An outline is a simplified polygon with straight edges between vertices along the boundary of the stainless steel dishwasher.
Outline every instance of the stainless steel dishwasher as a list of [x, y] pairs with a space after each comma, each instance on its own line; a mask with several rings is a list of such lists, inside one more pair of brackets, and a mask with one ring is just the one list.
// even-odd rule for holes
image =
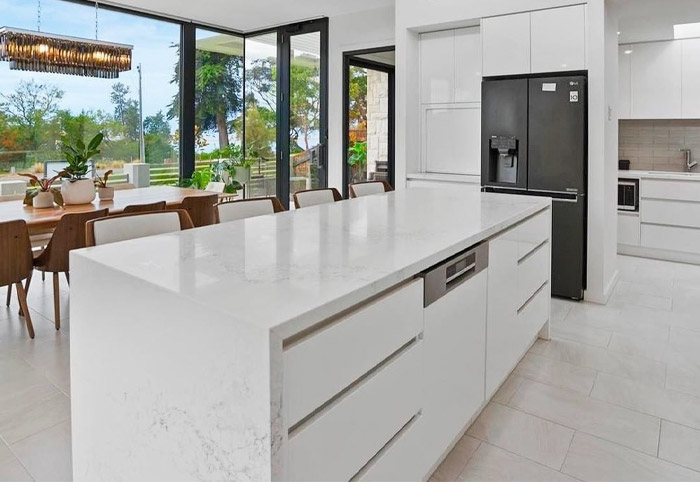
[[484, 403], [485, 389], [486, 312], [487, 307], [488, 243], [483, 243], [457, 254], [423, 273], [424, 283], [424, 371], [422, 379], [424, 384], [424, 402], [421, 420], [426, 450], [435, 451], [436, 458], [443, 454], [462, 432], [471, 418]]

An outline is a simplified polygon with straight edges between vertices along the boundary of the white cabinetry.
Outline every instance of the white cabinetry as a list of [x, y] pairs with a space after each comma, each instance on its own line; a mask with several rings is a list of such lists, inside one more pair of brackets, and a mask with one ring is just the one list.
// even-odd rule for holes
[[687, 39], [682, 41], [682, 100], [683, 118], [700, 118], [700, 39]]
[[631, 59], [632, 49], [630, 45], [620, 45], [618, 51], [619, 49], [619, 78], [618, 101], [618, 119], [631, 119]]
[[530, 12], [518, 14], [486, 18], [482, 19], [482, 35], [484, 76], [491, 76], [530, 73], [531, 69], [530, 34]]
[[539, 330], [549, 318], [549, 313], [551, 249], [551, 210], [548, 209], [493, 239], [489, 242], [489, 267], [486, 366], [486, 397], [490, 398], [515, 366], [536, 336]]
[[535, 11], [531, 12], [531, 73], [562, 71], [581, 70], [586, 69], [585, 52], [585, 5], [574, 6]]
[[632, 118], [639, 119], [658, 119], [681, 118], [682, 114], [682, 50], [680, 41], [670, 41], [635, 44], [632, 48], [631, 61], [631, 90], [632, 94], [631, 113]]
[[454, 31], [454, 86], [455, 90], [454, 97], [454, 101], [458, 103], [473, 103], [481, 101], [482, 56], [480, 28], [476, 27], [459, 29]]
[[633, 246], [640, 246], [640, 218], [639, 213], [634, 213], [618, 212], [618, 244]]
[[481, 114], [480, 105], [475, 105], [458, 105], [424, 106], [422, 127], [423, 133], [423, 155], [425, 172], [434, 173], [480, 175], [480, 132]]
[[423, 104], [444, 103], [451, 103], [455, 101], [455, 41], [454, 30], [447, 30], [422, 34], [420, 40], [421, 86], [421, 100]]

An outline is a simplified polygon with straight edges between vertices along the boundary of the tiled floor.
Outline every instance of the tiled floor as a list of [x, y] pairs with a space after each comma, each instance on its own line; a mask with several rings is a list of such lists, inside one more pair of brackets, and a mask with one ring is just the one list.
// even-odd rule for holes
[[[476, 480], [513, 481], [578, 480], [635, 481], [700, 480], [700, 267], [626, 257], [620, 257], [621, 279], [608, 306], [553, 300], [553, 341], [536, 343], [474, 424], [433, 476], [436, 481]], [[0, 306], [0, 481], [40, 480], [53, 481], [70, 480], [69, 331], [67, 287], [62, 285], [63, 321], [61, 332], [54, 331], [51, 282], [42, 283], [37, 275], [30, 292], [30, 305], [37, 335], [33, 341], [28, 338], [15, 301], [9, 310]]]
[[700, 267], [627, 257], [619, 257], [621, 277], [608, 306], [553, 300], [552, 341], [538, 341], [532, 348], [457, 446], [432, 477], [435, 481], [497, 480], [528, 481], [532, 480], [653, 481], [700, 480]]

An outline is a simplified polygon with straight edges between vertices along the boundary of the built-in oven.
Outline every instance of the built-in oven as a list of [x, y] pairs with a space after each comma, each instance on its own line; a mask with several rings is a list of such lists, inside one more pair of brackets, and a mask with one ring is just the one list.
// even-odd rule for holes
[[618, 181], [618, 210], [623, 211], [639, 212], [639, 179], [630, 179], [620, 178]]

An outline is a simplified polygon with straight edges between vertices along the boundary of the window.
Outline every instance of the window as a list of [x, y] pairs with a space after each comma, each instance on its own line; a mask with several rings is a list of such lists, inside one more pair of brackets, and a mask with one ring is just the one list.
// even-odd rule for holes
[[[106, 134], [95, 167], [100, 174], [110, 168], [114, 173], [112, 182], [132, 182], [130, 163], [148, 163], [151, 184], [177, 184], [179, 179], [179, 156], [176, 139], [179, 128], [179, 114], [175, 107], [179, 101], [179, 89], [176, 81], [179, 55], [180, 24], [101, 8], [98, 12], [98, 35], [100, 40], [133, 44], [133, 70], [121, 73], [118, 79], [108, 79], [11, 70], [8, 62], [0, 62], [0, 179], [22, 171], [51, 176], [63, 165], [60, 147], [62, 137], [88, 139], [98, 132]], [[90, 39], [95, 38], [95, 7], [58, 0], [42, 0], [41, 5], [41, 30], [45, 32]], [[34, 2], [16, 2], [4, 13], [3, 24], [14, 27], [37, 30], [37, 11]], [[140, 85], [143, 99], [144, 159], [140, 147]], [[142, 77], [139, 83], [139, 65]]]

